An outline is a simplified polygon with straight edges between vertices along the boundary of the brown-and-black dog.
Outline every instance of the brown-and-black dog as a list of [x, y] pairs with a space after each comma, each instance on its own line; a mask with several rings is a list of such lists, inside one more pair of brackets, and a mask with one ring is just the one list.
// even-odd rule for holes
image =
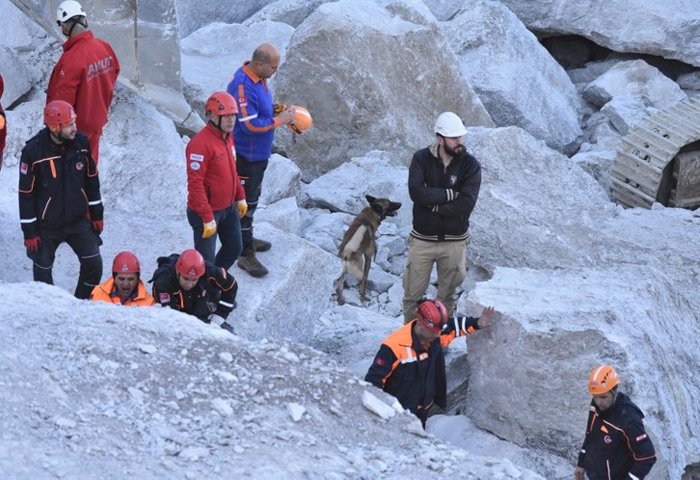
[[366, 194], [369, 206], [364, 208], [353, 221], [346, 232], [339, 247], [338, 255], [342, 262], [342, 273], [334, 283], [339, 305], [344, 304], [343, 289], [345, 285], [345, 275], [350, 274], [360, 281], [360, 294], [363, 301], [369, 300], [366, 296], [366, 290], [368, 275], [372, 260], [376, 254], [376, 232], [381, 222], [388, 216], [395, 216], [397, 210], [401, 207], [401, 203], [391, 201], [385, 198], [376, 198]]

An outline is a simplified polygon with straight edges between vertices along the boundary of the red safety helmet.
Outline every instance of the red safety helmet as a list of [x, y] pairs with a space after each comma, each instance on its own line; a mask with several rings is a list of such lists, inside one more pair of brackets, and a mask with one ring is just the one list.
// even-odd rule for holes
[[66, 125], [74, 121], [77, 117], [71, 104], [62, 100], [53, 100], [46, 105], [44, 111], [44, 123], [51, 131], [55, 133], [62, 129]]
[[115, 274], [131, 273], [135, 273], [140, 274], [140, 265], [137, 257], [133, 253], [126, 251], [119, 253], [115, 258], [113, 262], [112, 272]]
[[192, 279], [201, 277], [205, 272], [205, 261], [201, 254], [196, 249], [189, 249], [182, 252], [176, 264], [176, 269], [179, 274]]
[[440, 332], [447, 321], [448, 315], [446, 308], [440, 301], [424, 299], [418, 302], [418, 307], [416, 311], [417, 318], [419, 319], [428, 330], [434, 333]]
[[212, 94], [206, 102], [205, 110], [205, 114], [212, 113], [220, 116], [225, 115], [238, 114], [238, 108], [236, 102], [232, 96], [226, 92], [219, 91]]
[[589, 376], [588, 387], [589, 393], [593, 395], [598, 395], [607, 393], [619, 384], [619, 378], [614, 368], [609, 365], [602, 365], [593, 370]]

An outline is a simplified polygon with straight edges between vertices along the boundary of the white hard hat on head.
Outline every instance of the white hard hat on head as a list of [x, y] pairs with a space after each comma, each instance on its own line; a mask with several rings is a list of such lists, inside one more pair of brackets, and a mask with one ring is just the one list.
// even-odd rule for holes
[[453, 138], [454, 137], [463, 137], [467, 132], [466, 128], [459, 116], [452, 112], [443, 112], [438, 118], [435, 125], [435, 133], [445, 137]]
[[82, 16], [87, 17], [86, 13], [82, 7], [81, 4], [74, 0], [67, 0], [62, 2], [59, 6], [57, 10], [57, 21], [59, 24], [77, 16]]

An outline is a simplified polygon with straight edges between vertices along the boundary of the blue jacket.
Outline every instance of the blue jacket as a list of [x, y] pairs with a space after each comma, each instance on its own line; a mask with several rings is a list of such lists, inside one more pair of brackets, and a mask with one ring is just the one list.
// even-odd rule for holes
[[227, 92], [235, 98], [239, 109], [233, 133], [237, 152], [241, 156], [250, 161], [260, 161], [268, 159], [271, 155], [272, 144], [274, 139], [274, 131], [276, 127], [280, 126], [280, 122], [273, 116], [273, 108], [272, 95], [265, 80], [260, 78], [247, 67], [248, 61], [242, 67], [237, 70], [232, 81], [228, 85]]

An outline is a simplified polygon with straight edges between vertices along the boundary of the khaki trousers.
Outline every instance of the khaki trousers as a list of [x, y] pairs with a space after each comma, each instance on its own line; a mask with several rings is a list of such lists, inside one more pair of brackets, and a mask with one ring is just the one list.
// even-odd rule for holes
[[420, 240], [410, 236], [408, 242], [408, 257], [403, 277], [404, 296], [403, 303], [404, 324], [415, 318], [417, 303], [426, 293], [430, 280], [433, 264], [437, 264], [438, 288], [437, 298], [445, 305], [448, 315], [452, 316], [455, 300], [455, 290], [464, 280], [466, 276], [466, 252], [469, 240], [434, 242]]

